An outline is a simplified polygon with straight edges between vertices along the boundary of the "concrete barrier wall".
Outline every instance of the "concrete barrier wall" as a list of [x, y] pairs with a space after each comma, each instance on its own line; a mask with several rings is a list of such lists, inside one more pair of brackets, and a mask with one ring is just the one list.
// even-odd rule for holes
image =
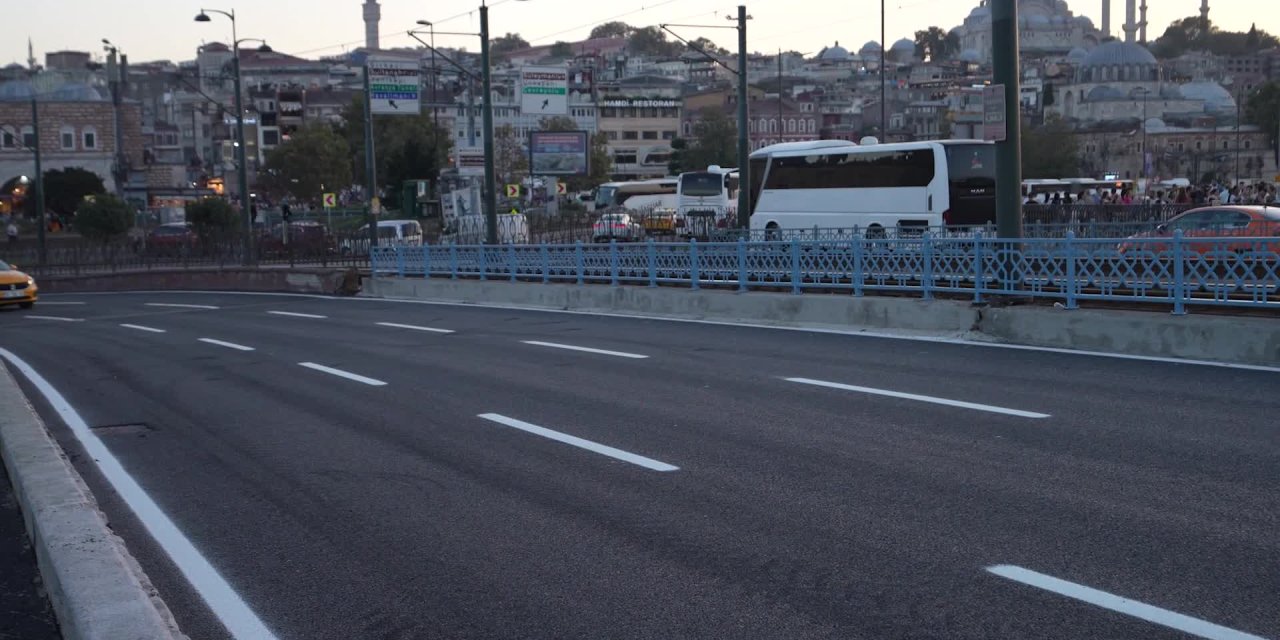
[[1028, 305], [988, 308], [961, 301], [814, 294], [797, 295], [761, 292], [740, 293], [722, 290], [695, 291], [681, 288], [617, 287], [591, 285], [515, 283], [502, 281], [378, 278], [365, 280], [364, 293], [369, 296], [480, 304], [498, 304], [537, 308], [622, 313], [653, 316], [826, 329], [913, 332], [947, 336], [963, 336], [1022, 345], [1270, 366], [1280, 365], [1280, 320], [1269, 318], [1200, 314], [1174, 316], [1167, 311], [1073, 310]]
[[38, 278], [41, 293], [68, 293], [98, 291], [160, 290], [210, 290], [337, 294], [342, 287], [345, 271], [339, 269], [229, 268], [225, 269], [182, 269], [58, 276], [45, 276]]

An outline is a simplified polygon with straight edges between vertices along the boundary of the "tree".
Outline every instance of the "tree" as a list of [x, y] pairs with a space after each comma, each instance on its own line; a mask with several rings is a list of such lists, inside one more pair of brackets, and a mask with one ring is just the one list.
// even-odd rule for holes
[[705, 37], [700, 37], [690, 41], [689, 48], [695, 50], [700, 50], [709, 54], [723, 56], [730, 55], [729, 51], [713, 42]]
[[659, 27], [651, 26], [636, 29], [630, 34], [628, 42], [628, 49], [633, 54], [657, 57], [674, 57], [680, 54], [681, 45], [667, 40], [666, 34]]
[[[381, 187], [393, 196], [389, 200], [398, 202], [403, 180], [436, 179], [440, 170], [446, 166], [452, 144], [448, 131], [441, 126], [437, 127], [430, 113], [410, 116], [374, 117], [374, 134], [377, 176]], [[356, 97], [344, 115], [343, 137], [348, 141], [353, 177], [362, 183], [366, 182], [364, 127], [364, 105], [362, 97]]]
[[1280, 46], [1280, 39], [1254, 26], [1247, 32], [1234, 32], [1218, 30], [1211, 22], [1203, 20], [1197, 15], [1174, 21], [1153, 44], [1152, 51], [1158, 58], [1172, 58], [1177, 57], [1189, 51], [1205, 51], [1222, 56], [1249, 54]]
[[221, 239], [231, 234], [238, 226], [241, 218], [239, 213], [232, 205], [222, 198], [206, 198], [186, 206], [186, 220], [191, 224], [198, 236], [205, 239]]
[[133, 226], [135, 215], [130, 206], [123, 200], [113, 195], [104, 194], [81, 200], [76, 212], [76, 228], [84, 238], [108, 242], [126, 233]]
[[1024, 124], [1022, 131], [1022, 147], [1023, 177], [1027, 179], [1047, 179], [1074, 176], [1079, 172], [1080, 164], [1079, 149], [1077, 141], [1070, 126], [1060, 118], [1051, 115], [1042, 127], [1032, 128]]
[[574, 55], [572, 46], [570, 43], [563, 41], [557, 41], [552, 46], [550, 50], [550, 55], [554, 57], [565, 58], [571, 57]]
[[1246, 122], [1258, 126], [1268, 133], [1271, 147], [1275, 147], [1277, 143], [1278, 129], [1280, 125], [1280, 82], [1273, 81], [1259, 86], [1249, 95], [1246, 107], [1245, 118]]
[[56, 169], [49, 170], [44, 173], [44, 181], [45, 199], [47, 208], [57, 214], [67, 216], [74, 214], [86, 197], [106, 193], [103, 181], [96, 173], [77, 167], [71, 167], [62, 170]]
[[959, 53], [960, 44], [958, 34], [953, 31], [949, 32], [937, 27], [930, 27], [926, 30], [915, 32], [915, 55], [920, 59], [935, 62], [950, 59]]
[[698, 114], [700, 117], [693, 126], [693, 140], [689, 141], [686, 148], [679, 153], [679, 164], [685, 171], [696, 170], [705, 170], [709, 165], [735, 166], [737, 162], [737, 129], [722, 107], [711, 107], [702, 109]]
[[304, 127], [296, 132], [284, 143], [268, 152], [262, 174], [264, 188], [273, 193], [289, 195], [301, 199], [316, 198], [327, 189], [350, 185], [352, 181], [352, 167], [348, 142], [328, 125], [318, 124]]
[[508, 33], [500, 37], [491, 40], [490, 47], [490, 51], [491, 55], [497, 58], [501, 58], [514, 51], [527, 48], [531, 45], [517, 33]]
[[526, 145], [511, 125], [504, 125], [494, 130], [494, 158], [495, 176], [499, 183], [498, 188], [503, 184], [519, 184], [528, 173], [529, 168]]
[[634, 28], [623, 22], [613, 21], [601, 24], [592, 29], [589, 35], [589, 39], [604, 38], [613, 38], [628, 37]]
[[[597, 133], [589, 138], [590, 146], [588, 162], [588, 175], [569, 177], [564, 179], [570, 191], [586, 191], [597, 185], [608, 181], [612, 168], [612, 158], [608, 149], [607, 134]], [[539, 126], [540, 130], [553, 132], [562, 131], [576, 131], [581, 129], [572, 119], [565, 116], [554, 116], [541, 119]]]

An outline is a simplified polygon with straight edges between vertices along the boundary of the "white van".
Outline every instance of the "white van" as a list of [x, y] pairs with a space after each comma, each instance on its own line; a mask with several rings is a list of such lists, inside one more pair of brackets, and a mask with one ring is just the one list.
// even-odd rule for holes
[[[415, 220], [386, 220], [377, 222], [378, 240], [378, 246], [421, 246], [424, 242], [424, 236], [421, 224]], [[367, 224], [360, 227], [354, 234], [343, 239], [339, 246], [342, 254], [362, 253], [368, 253], [369, 241], [369, 227]]]

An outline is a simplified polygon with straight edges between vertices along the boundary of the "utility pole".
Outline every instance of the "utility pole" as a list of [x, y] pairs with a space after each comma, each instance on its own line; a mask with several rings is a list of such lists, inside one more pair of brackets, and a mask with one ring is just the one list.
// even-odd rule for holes
[[377, 246], [378, 238], [377, 219], [374, 204], [377, 196], [376, 157], [370, 85], [370, 71], [367, 59], [364, 70], [365, 118], [364, 126], [365, 136], [366, 178], [368, 193], [366, 199], [370, 246], [370, 257], [372, 265], [373, 249]]
[[739, 74], [737, 119], [738, 123], [738, 165], [739, 179], [738, 202], [738, 228], [745, 229], [750, 228], [749, 190], [750, 180], [748, 129], [749, 112], [748, 105], [747, 38], [747, 23], [748, 17], [745, 5], [739, 5], [737, 18], [738, 22], [738, 68]]
[[996, 198], [997, 235], [1001, 238], [1012, 239], [1022, 238], [1020, 118], [1020, 61], [1017, 0], [992, 0], [992, 37], [994, 72], [993, 83], [1004, 86], [1004, 118], [1006, 131], [1005, 140], [996, 144], [997, 193]]
[[123, 92], [122, 84], [123, 78], [123, 69], [117, 48], [104, 38], [103, 42], [108, 51], [107, 72], [108, 82], [113, 108], [113, 140], [115, 160], [112, 173], [114, 178], [116, 195], [123, 198], [124, 194], [124, 184], [127, 178], [127, 158], [124, 153], [121, 111]]
[[42, 164], [41, 139], [37, 98], [33, 83], [31, 98], [32, 125], [34, 141], [33, 147], [35, 170], [34, 183], [37, 220], [38, 254], [39, 264], [42, 268], [47, 260], [44, 179]]
[[880, 13], [880, 25], [881, 29], [880, 48], [881, 99], [882, 120], [881, 125], [881, 142], [884, 142], [887, 135], [888, 112], [887, 97], [887, 65], [886, 44], [885, 40], [886, 36], [886, 29], [885, 24], [886, 20], [885, 5], [885, 0], [881, 0]]
[[[782, 100], [783, 72], [782, 50], [779, 47], [778, 52], [777, 64], [778, 76], [778, 111], [779, 131], [782, 132], [783, 107]], [[742, 184], [740, 180], [740, 185]]]
[[494, 135], [493, 126], [492, 91], [488, 7], [483, 2], [480, 10], [482, 83], [483, 93], [483, 140], [485, 160], [483, 194], [485, 204], [486, 244], [498, 244], [497, 226], [497, 203], [495, 183]]

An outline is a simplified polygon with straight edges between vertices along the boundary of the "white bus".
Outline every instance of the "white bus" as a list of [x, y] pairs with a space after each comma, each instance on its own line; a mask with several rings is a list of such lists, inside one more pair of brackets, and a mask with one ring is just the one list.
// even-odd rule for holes
[[[872, 143], [860, 145], [842, 141], [822, 141], [765, 147], [751, 156], [753, 192], [751, 226], [753, 230], [798, 230], [820, 228], [862, 228], [870, 235], [882, 235], [891, 231], [923, 231], [926, 227], [983, 225], [995, 222], [995, 148], [992, 143], [974, 140], [937, 141], [879, 145]], [[757, 192], [755, 188], [757, 170], [763, 175]]]
[[709, 239], [714, 229], [724, 229], [731, 225], [737, 214], [737, 204], [739, 188], [739, 172], [735, 169], [726, 169], [712, 164], [706, 171], [687, 172], [679, 175], [677, 197], [677, 224], [678, 235], [692, 238]]
[[[612, 182], [602, 184], [596, 188], [593, 207], [596, 212], [616, 208], [642, 209], [657, 206], [668, 206], [674, 209], [678, 183], [677, 177], [627, 182]], [[665, 199], [661, 196], [672, 196]]]

